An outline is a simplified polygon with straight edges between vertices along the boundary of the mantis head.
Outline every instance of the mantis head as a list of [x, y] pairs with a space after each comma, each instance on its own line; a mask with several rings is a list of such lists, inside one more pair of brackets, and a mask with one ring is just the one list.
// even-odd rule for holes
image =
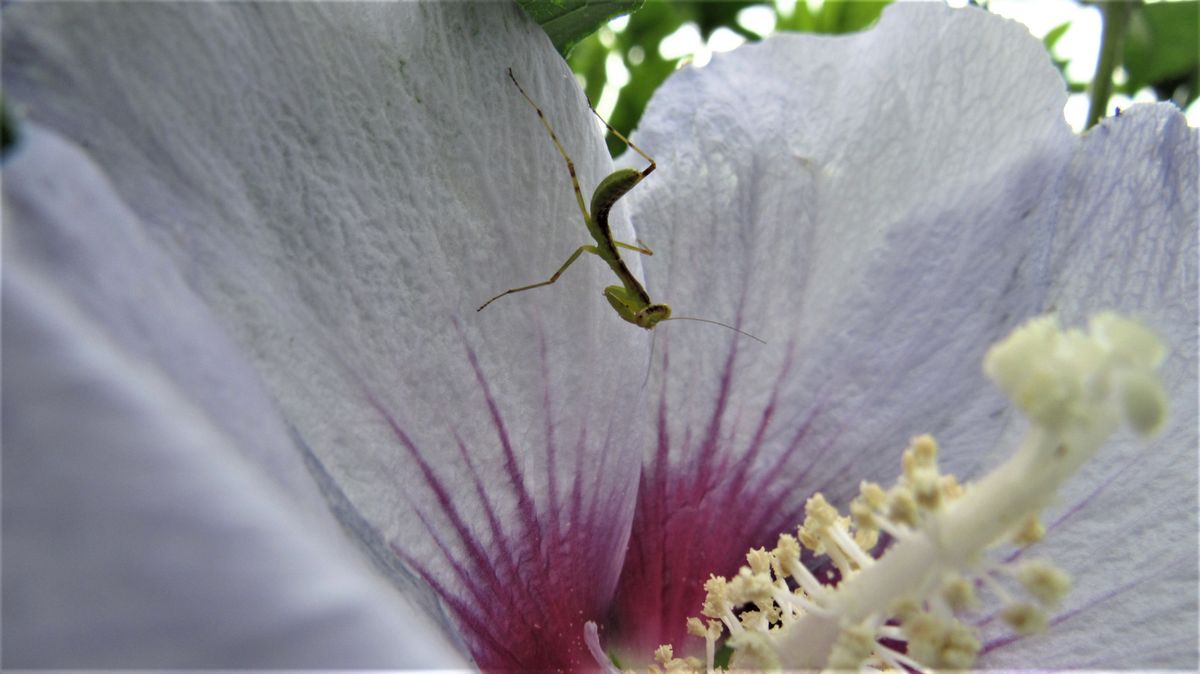
[[609, 286], [604, 293], [605, 297], [623, 320], [648, 330], [654, 329], [659, 323], [670, 320], [687, 320], [708, 323], [720, 326], [765, 344], [763, 340], [737, 328], [720, 322], [702, 318], [679, 316], [673, 317], [669, 305], [648, 303], [622, 286]]
[[651, 304], [635, 314], [631, 322], [646, 329], [653, 329], [659, 322], [670, 319], [671, 314], [671, 310], [669, 306], [665, 304]]

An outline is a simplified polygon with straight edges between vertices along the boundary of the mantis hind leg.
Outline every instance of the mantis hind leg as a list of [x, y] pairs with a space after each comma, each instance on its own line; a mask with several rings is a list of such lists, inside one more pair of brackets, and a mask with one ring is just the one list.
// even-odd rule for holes
[[607, 128], [612, 133], [619, 139], [649, 162], [649, 166], [639, 173], [643, 179], [656, 169], [656, 162], [646, 153], [633, 143], [599, 114], [591, 105], [589, 100], [589, 106], [595, 115]]
[[585, 252], [593, 253], [598, 255], [599, 253], [595, 246], [588, 245], [584, 245], [575, 250], [574, 252], [548, 280], [508, 290], [490, 299], [476, 310], [481, 311], [493, 302], [507, 295], [549, 285], [555, 283], [568, 267], [572, 264]]
[[525, 91], [514, 76], [511, 68], [508, 68], [507, 74], [520, 93], [535, 110], [542, 124], [549, 134], [558, 151], [566, 163], [579, 208], [586, 223], [591, 220], [589, 215], [577, 176], [575, 166], [542, 110], [537, 104]]

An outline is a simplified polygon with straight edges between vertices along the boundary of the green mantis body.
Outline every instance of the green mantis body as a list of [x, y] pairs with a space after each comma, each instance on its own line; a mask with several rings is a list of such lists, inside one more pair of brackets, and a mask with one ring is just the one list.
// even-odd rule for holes
[[[600, 117], [610, 131], [649, 162], [649, 166], [641, 171], [626, 168], [617, 170], [602, 180], [593, 193], [590, 212], [586, 206], [573, 163], [543, 112], [517, 81], [510, 67], [508, 77], [533, 108], [566, 163], [580, 211], [595, 244], [580, 246], [548, 280], [508, 290], [488, 300], [476, 311], [481, 311], [494, 301], [507, 295], [552, 284], [584, 253], [590, 253], [602, 258], [622, 284], [605, 287], [603, 294], [613, 308], [622, 319], [648, 331], [664, 320], [672, 320], [670, 307], [666, 304], [653, 302], [642, 284], [630, 271], [620, 256], [618, 249], [622, 248], [653, 256], [653, 251], [643, 245], [634, 245], [616, 241], [612, 234], [608, 219], [615, 203], [657, 168], [655, 161]], [[762, 342], [758, 338], [721, 323], [705, 319], [687, 318], [693, 320], [718, 324]]]
[[605, 288], [604, 295], [621, 318], [642, 328], [651, 329], [658, 323], [671, 317], [671, 307], [662, 303], [653, 303], [644, 287], [632, 274], [619, 255], [618, 246], [637, 251], [646, 255], [653, 255], [645, 246], [635, 246], [614, 241], [607, 217], [617, 200], [631, 189], [656, 167], [652, 159], [649, 167], [641, 172], [631, 169], [620, 169], [606, 177], [594, 191], [590, 211], [592, 217], [584, 217], [588, 230], [596, 242], [595, 246], [585, 246], [580, 249], [596, 254], [605, 261], [621, 282], [621, 286], [613, 285]]
[[507, 295], [551, 284], [557, 281], [561, 274], [585, 252], [595, 254], [603, 260], [617, 276], [621, 284], [606, 287], [603, 294], [621, 318], [642, 328], [651, 329], [661, 321], [670, 318], [671, 311], [668, 305], [653, 303], [645, 289], [624, 263], [618, 251], [618, 246], [649, 255], [653, 254], [648, 248], [618, 242], [613, 238], [608, 218], [614, 204], [657, 167], [655, 162], [614, 130], [623, 141], [649, 161], [649, 165], [645, 170], [619, 169], [602, 180], [593, 193], [590, 211], [586, 208], [574, 165], [542, 111], [517, 81], [510, 67], [508, 77], [534, 109], [566, 163], [580, 211], [595, 244], [580, 246], [547, 281], [507, 290], [484, 303], [477, 311], [481, 311], [494, 301]]

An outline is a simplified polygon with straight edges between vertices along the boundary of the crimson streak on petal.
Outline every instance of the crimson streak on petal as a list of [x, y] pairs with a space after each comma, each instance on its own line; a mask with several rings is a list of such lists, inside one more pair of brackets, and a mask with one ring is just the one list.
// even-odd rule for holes
[[[584, 642], [584, 622], [603, 618], [611, 601], [611, 584], [602, 580], [615, 572], [602, 567], [622, 538], [612, 525], [622, 519], [610, 510], [622, 500], [586, 494], [587, 485], [577, 480], [566, 494], [558, 495], [554, 472], [560, 448], [556, 446], [551, 418], [552, 394], [547, 383], [543, 398], [547, 417], [545, 454], [550, 492], [543, 510], [538, 509], [517, 456], [532, 449], [515, 446], [475, 352], [467, 345], [467, 357], [474, 370], [496, 441], [486, 446], [468, 446], [457, 433], [450, 431], [467, 474], [451, 481], [428, 450], [421, 447], [376, 396], [367, 393], [371, 404], [383, 419], [434, 495], [430, 503], [418, 503], [405, 493], [438, 552], [418, 558], [403, 541], [393, 541], [390, 548], [440, 596], [460, 630], [478, 666], [485, 671], [578, 671], [596, 668]], [[582, 429], [572, 448], [578, 470], [585, 452], [600, 451], [602, 471], [611, 452], [607, 436], [597, 447], [588, 447], [589, 435]], [[498, 489], [507, 490], [517, 505], [515, 518], [500, 511], [496, 504]], [[482, 456], [500, 456], [504, 475], [483, 474], [479, 467]], [[483, 516], [473, 518], [463, 513], [467, 497], [472, 497]], [[490, 534], [487, 546], [475, 532], [482, 528]]]
[[[807, 471], [798, 457], [812, 460], [823, 448], [806, 441], [816, 410], [781, 423], [776, 414], [783, 382], [790, 376], [793, 360], [791, 347], [748, 439], [731, 442], [732, 433], [723, 429], [728, 413], [737, 421], [745, 410], [731, 408], [738, 341], [731, 339], [707, 426], [694, 444], [689, 431], [681, 441], [670, 437], [667, 394], [664, 388], [658, 403], [656, 446], [642, 473], [631, 539], [610, 620], [615, 636], [612, 643], [632, 660], [647, 659], [659, 644], [672, 644], [677, 655], [702, 652], [704, 642], [686, 635], [686, 619], [699, 613], [704, 596], [703, 583], [710, 574], [732, 574], [744, 561], [745, 554], [752, 545], [772, 545], [781, 527], [796, 523], [804, 504], [793, 488]], [[786, 441], [766, 454], [768, 431], [783, 431]], [[663, 371], [670, 370], [669, 349], [664, 347]]]

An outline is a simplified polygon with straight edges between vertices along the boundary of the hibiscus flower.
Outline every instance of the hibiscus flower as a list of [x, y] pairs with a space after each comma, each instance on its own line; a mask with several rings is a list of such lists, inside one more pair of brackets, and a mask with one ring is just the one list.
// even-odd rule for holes
[[562, 159], [505, 73], [510, 66], [552, 122], [588, 191], [613, 168], [577, 85], [540, 30], [514, 7], [498, 4], [54, 4], [5, 7], [4, 98], [21, 120], [4, 165], [4, 665], [14, 667], [479, 667], [485, 669], [593, 669], [584, 624], [600, 625], [592, 644], [639, 666], [660, 643], [702, 654], [705, 641], [686, 635], [686, 618], [699, 614], [709, 574], [735, 574], [747, 551], [795, 528], [816, 491], [844, 508], [864, 479], [891, 483], [910, 437], [931, 432], [941, 444], [940, 467], [966, 481], [981, 477], [1011, 453], [1026, 424], [980, 369], [989, 346], [1035, 315], [1054, 310], [1071, 326], [1106, 308], [1136, 316], [1170, 348], [1162, 376], [1173, 419], [1151, 443], [1121, 434], [1059, 491], [1037, 548], [1075, 579], [1046, 634], [1021, 638], [994, 618], [996, 603], [975, 614], [983, 666], [1190, 667], [1196, 664], [1196, 135], [1170, 106], [1138, 106], [1078, 137], [1063, 122], [1064, 87], [1039, 44], [1019, 26], [973, 9], [892, 7], [874, 30], [838, 39], [783, 35], [676, 74], [653, 99], [635, 139], [660, 168], [617, 205], [613, 224], [619, 240], [645, 239], [656, 255], [626, 260], [675, 314], [728, 322], [767, 341], [764, 346], [712, 325], [664, 322], [651, 334], [621, 321], [599, 294], [612, 280], [593, 259], [575, 264], [557, 284], [474, 310], [497, 291], [546, 278], [586, 237]]

